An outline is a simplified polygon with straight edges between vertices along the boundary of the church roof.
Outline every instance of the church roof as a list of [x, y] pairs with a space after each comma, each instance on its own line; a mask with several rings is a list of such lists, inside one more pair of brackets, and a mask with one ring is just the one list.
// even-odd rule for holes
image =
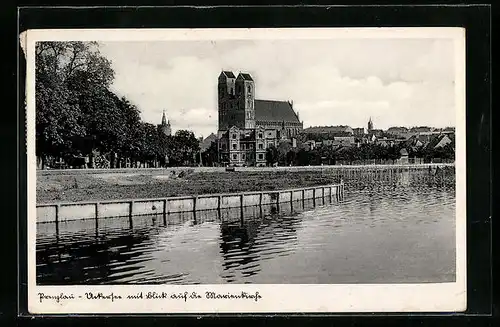
[[228, 71], [223, 71], [222, 73], [228, 77], [229, 78], [236, 78], [234, 74], [232, 73], [234, 72]]
[[246, 73], [240, 73], [239, 76], [241, 76], [244, 80], [253, 81], [253, 80], [250, 74]]
[[260, 121], [264, 121], [293, 122], [300, 123], [300, 122], [290, 103], [286, 101], [259, 100], [258, 100], [256, 98], [255, 103], [255, 120]]

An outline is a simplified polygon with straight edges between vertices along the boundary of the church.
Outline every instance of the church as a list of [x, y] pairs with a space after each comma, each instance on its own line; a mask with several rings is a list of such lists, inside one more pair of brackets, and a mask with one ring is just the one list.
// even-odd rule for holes
[[289, 140], [303, 130], [303, 123], [299, 119], [298, 113], [294, 111], [292, 102], [286, 101], [260, 100], [255, 98], [255, 81], [249, 73], [239, 73], [237, 77], [230, 71], [222, 71], [218, 79], [218, 141], [219, 159], [221, 163], [236, 166], [266, 166], [265, 152], [267, 148], [273, 145], [277, 147], [280, 141]]
[[165, 135], [167, 136], [171, 136], [171, 128], [170, 121], [167, 120], [165, 112], [163, 110], [162, 121], [160, 125], [158, 125], [159, 130]]

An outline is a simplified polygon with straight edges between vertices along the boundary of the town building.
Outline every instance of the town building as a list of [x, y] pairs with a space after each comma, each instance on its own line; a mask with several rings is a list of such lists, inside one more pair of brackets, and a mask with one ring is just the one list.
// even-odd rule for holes
[[415, 150], [422, 147], [425, 144], [415, 135], [413, 136], [412, 136], [405, 141], [405, 146], [414, 150]]
[[431, 127], [425, 126], [422, 126], [418, 127], [413, 127], [408, 131], [412, 134], [416, 134], [427, 133], [432, 132], [432, 131]]
[[218, 78], [218, 141], [219, 159], [221, 163], [236, 166], [266, 166], [266, 149], [272, 146], [278, 146], [280, 141], [292, 139], [303, 130], [303, 122], [300, 121], [298, 113], [293, 110], [293, 102], [287, 101], [261, 100], [255, 98], [255, 81], [249, 73], [240, 73], [236, 77], [232, 71], [222, 71]]
[[454, 142], [454, 138], [452, 135], [448, 134], [439, 134], [437, 135], [433, 135], [429, 141], [426, 145], [427, 148], [431, 149], [435, 149], [444, 147], [449, 144], [453, 144]]
[[387, 134], [388, 134], [395, 137], [402, 138], [407, 138], [410, 136], [408, 128], [404, 127], [391, 127], [387, 130]]
[[321, 134], [342, 135], [353, 135], [353, 129], [349, 126], [341, 125], [337, 125], [339, 126], [317, 126], [309, 127], [304, 129], [304, 133], [311, 134]]
[[354, 136], [335, 136], [333, 142], [334, 140], [333, 145], [338, 145], [351, 146], [355, 144], [355, 140]]
[[369, 135], [372, 135], [376, 137], [377, 138], [379, 138], [383, 136], [384, 135], [384, 131], [381, 129], [372, 129], [369, 133]]
[[202, 152], [207, 150], [213, 145], [211, 144], [217, 141], [217, 135], [216, 135], [213, 133], [211, 133], [208, 137], [200, 139], [200, 151], [202, 151]]
[[366, 129], [363, 127], [359, 127], [361, 128], [355, 128], [351, 129], [353, 130], [353, 135], [356, 136], [361, 137], [359, 136], [363, 136], [368, 133], [366, 133]]

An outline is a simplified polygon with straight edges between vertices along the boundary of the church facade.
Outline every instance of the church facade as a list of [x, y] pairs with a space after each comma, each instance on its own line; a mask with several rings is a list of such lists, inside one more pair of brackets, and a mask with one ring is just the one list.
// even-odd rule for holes
[[222, 71], [218, 79], [218, 141], [219, 161], [224, 164], [238, 166], [266, 166], [265, 152], [271, 145], [278, 146], [280, 141], [290, 139], [303, 130], [303, 123], [299, 119], [298, 114], [294, 111], [292, 102], [255, 99], [255, 82], [251, 75], [246, 73], [241, 73], [236, 76], [230, 71]]

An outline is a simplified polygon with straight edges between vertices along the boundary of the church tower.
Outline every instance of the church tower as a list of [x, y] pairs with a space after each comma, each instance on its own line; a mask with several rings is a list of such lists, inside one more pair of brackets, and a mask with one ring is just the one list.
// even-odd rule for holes
[[161, 127], [162, 132], [166, 135], [169, 136], [171, 135], [171, 127], [170, 123], [167, 119], [166, 116], [165, 111], [163, 111]]
[[243, 117], [238, 111], [236, 107], [236, 101], [235, 88], [236, 76], [230, 71], [222, 71], [218, 79], [218, 94], [219, 130], [227, 130], [233, 126], [243, 128]]
[[238, 104], [238, 111], [243, 112], [243, 128], [248, 129], [255, 129], [255, 84], [253, 79], [250, 74], [246, 73], [240, 73], [237, 78], [235, 83], [236, 89], [236, 93]]
[[370, 133], [373, 129], [373, 123], [371, 117], [370, 118], [368, 124], [368, 133]]

